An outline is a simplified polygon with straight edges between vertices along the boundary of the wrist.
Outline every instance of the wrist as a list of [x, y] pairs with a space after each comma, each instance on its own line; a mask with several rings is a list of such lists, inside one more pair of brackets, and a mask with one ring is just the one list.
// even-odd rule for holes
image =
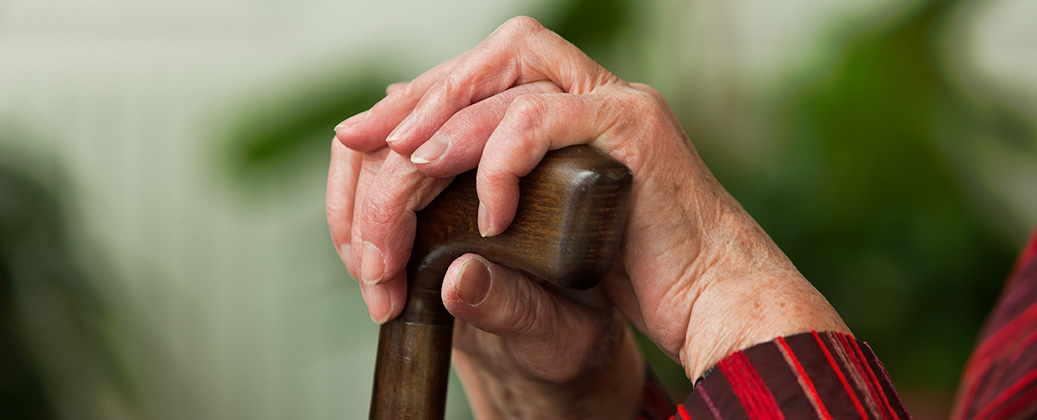
[[690, 381], [694, 381], [721, 360], [733, 353], [776, 338], [814, 330], [819, 331], [851, 332], [824, 297], [804, 278], [797, 272], [759, 274], [740, 278], [730, 278], [714, 283], [702, 291], [690, 317], [685, 343], [679, 354], [680, 361]]
[[735, 352], [775, 338], [813, 330], [849, 332], [839, 315], [824, 297], [817, 291], [751, 217], [736, 202], [719, 220], [718, 229], [711, 231], [703, 247], [702, 260], [712, 262], [698, 271], [696, 299], [690, 310], [684, 343], [679, 352], [679, 359], [689, 379], [693, 381], [722, 359]]

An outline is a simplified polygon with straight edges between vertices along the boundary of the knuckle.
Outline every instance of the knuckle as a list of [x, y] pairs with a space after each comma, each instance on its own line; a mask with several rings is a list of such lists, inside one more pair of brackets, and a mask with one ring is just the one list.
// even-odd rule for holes
[[462, 74], [456, 73], [444, 78], [437, 82], [421, 96], [419, 107], [425, 110], [437, 110], [447, 108], [457, 110], [458, 105], [468, 105], [468, 103], [462, 104], [457, 102], [466, 99], [471, 100], [471, 83], [464, 79]]
[[517, 97], [508, 108], [508, 117], [518, 130], [524, 131], [535, 128], [540, 126], [545, 114], [545, 107], [537, 95], [530, 94], [526, 94]]
[[488, 189], [484, 191], [493, 191], [495, 192], [512, 184], [513, 177], [496, 169], [484, 166], [485, 167], [480, 167], [477, 173], [477, 185]]
[[360, 255], [359, 253], [362, 249], [362, 247], [359, 247], [362, 237], [360, 230], [361, 229], [359, 223], [353, 225], [350, 230], [349, 244], [353, 246], [355, 254], [354, 256], [356, 262], [359, 262]]
[[348, 210], [345, 203], [328, 201], [326, 204], [326, 216], [329, 227], [333, 234], [338, 232], [349, 226], [350, 220], [347, 220]]
[[630, 91], [625, 97], [622, 102], [629, 114], [635, 116], [639, 123], [654, 126], [666, 120], [666, 116], [665, 109], [657, 96], [651, 92], [637, 89]]
[[615, 152], [625, 157], [623, 161], [626, 166], [636, 173], [646, 164], [650, 163], [645, 157], [652, 155], [649, 151], [656, 147], [660, 135], [668, 135], [676, 123], [665, 105], [653, 90], [640, 89], [636, 86], [621, 90], [610, 96], [604, 118], [610, 121], [607, 130], [615, 134], [604, 146], [611, 153]]
[[646, 93], [657, 101], [661, 101], [663, 97], [658, 91], [649, 85], [641, 83], [630, 83], [630, 86], [639, 91]]
[[375, 107], [384, 106], [389, 107], [396, 106], [392, 104], [407, 103], [414, 101], [420, 101], [427, 92], [428, 86], [423, 91], [423, 87], [420, 83], [416, 83], [413, 81], [399, 82], [386, 86], [386, 97], [374, 105]]
[[510, 19], [502, 25], [503, 32], [507, 35], [524, 37], [532, 34], [544, 29], [543, 25], [534, 18], [526, 16], [519, 16]]
[[325, 198], [326, 209], [328, 217], [336, 216], [337, 217], [342, 214], [343, 210], [345, 210], [350, 197], [338, 190], [333, 186], [329, 185]]
[[503, 321], [502, 329], [514, 337], [534, 337], [540, 333], [538, 326], [541, 325], [541, 320], [551, 319], [547, 312], [550, 308], [540, 299], [535, 299], [528, 283], [521, 282], [517, 285], [520, 290], [517, 298], [508, 300], [507, 307], [507, 317]]
[[452, 74], [435, 84], [434, 88], [430, 89], [425, 100], [428, 106], [437, 108], [450, 107], [455, 98], [463, 98], [472, 99], [471, 91], [472, 87], [470, 82], [462, 72]]
[[360, 224], [363, 233], [370, 234], [391, 227], [394, 223], [396, 216], [395, 206], [381, 194], [377, 192], [371, 192], [364, 201], [363, 212]]
[[402, 82], [401, 85], [396, 88], [393, 93], [397, 96], [402, 97], [413, 97], [418, 95], [420, 86], [418, 83], [406, 82]]
[[553, 82], [549, 80], [542, 80], [520, 86], [527, 86], [531, 90], [538, 93], [562, 93], [561, 89]]
[[657, 106], [658, 102], [654, 96], [649, 92], [638, 89], [629, 90], [626, 100], [630, 106], [640, 109], [644, 109]]

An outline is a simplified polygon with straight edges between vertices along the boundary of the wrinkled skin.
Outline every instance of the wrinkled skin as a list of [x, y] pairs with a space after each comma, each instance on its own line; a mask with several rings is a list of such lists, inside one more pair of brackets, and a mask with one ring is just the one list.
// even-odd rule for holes
[[601, 286], [586, 292], [560, 292], [472, 254], [453, 262], [444, 280], [442, 296], [447, 309], [458, 319], [454, 342], [456, 365], [477, 418], [546, 418], [582, 415], [629, 418], [637, 403], [643, 376], [642, 359], [624, 323], [628, 321], [683, 367], [691, 380], [731, 352], [783, 335], [812, 330], [849, 331], [834, 310], [710, 173], [660, 94], [647, 86], [621, 81], [570, 44], [529, 17], [511, 19], [473, 49], [407, 82], [389, 86], [386, 99], [337, 126], [328, 183], [327, 210], [333, 241], [349, 272], [358, 279], [372, 319], [380, 323], [399, 315], [406, 296], [405, 266], [413, 241], [416, 211], [428, 204], [456, 175], [478, 167], [479, 229], [486, 237], [502, 233], [513, 219], [519, 193], [517, 179], [532, 170], [548, 150], [584, 143], [610, 155], [633, 171], [634, 186], [620, 256]]

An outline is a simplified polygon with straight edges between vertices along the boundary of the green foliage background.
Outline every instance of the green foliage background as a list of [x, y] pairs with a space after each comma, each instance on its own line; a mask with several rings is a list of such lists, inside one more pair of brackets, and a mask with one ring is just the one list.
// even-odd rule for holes
[[[1032, 126], [998, 98], [967, 99], [949, 79], [947, 58], [941, 55], [947, 18], [960, 2], [928, 0], [876, 20], [867, 16], [834, 30], [836, 57], [804, 72], [817, 74], [792, 84], [766, 113], [774, 129], [769, 135], [775, 151], [764, 164], [748, 166], [710, 145], [730, 140], [707, 132], [690, 133], [717, 175], [842, 314], [856, 334], [872, 343], [899, 384], [952, 390], [985, 315], [994, 302], [1019, 246], [1017, 239], [1000, 233], [991, 218], [1000, 214], [987, 206], [983, 192], [973, 190], [966, 160], [981, 134], [1029, 154], [1037, 153]], [[274, 111], [282, 118], [245, 117], [253, 131], [234, 136], [238, 170], [288, 170], [276, 164], [305, 148], [323, 149], [326, 128], [376, 102], [390, 79], [366, 75], [341, 89], [321, 89], [338, 97], [309, 97], [304, 107], [287, 105]], [[636, 80], [637, 67], [622, 48], [625, 35], [643, 30], [636, 2], [575, 0], [545, 14], [541, 21], [609, 68], [631, 72]], [[665, 361], [653, 360], [674, 388], [687, 389]], [[310, 144], [296, 141], [309, 130], [320, 130], [320, 142]], [[690, 130], [703, 126], [696, 115], [679, 115]]]
[[[569, 0], [544, 7], [531, 14], [624, 79], [652, 83], [666, 96], [707, 164], [813, 283], [825, 294], [858, 336], [870, 342], [901, 389], [928, 389], [950, 396], [987, 312], [992, 306], [1026, 233], [1005, 228], [1020, 225], [983, 185], [977, 156], [991, 148], [1037, 161], [1037, 138], [1034, 124], [1011, 96], [982, 86], [966, 91], [954, 55], [962, 26], [954, 24], [955, 12], [968, 8], [974, 1], [913, 1], [834, 25], [822, 52], [787, 76], [782, 88], [764, 98], [737, 99], [728, 104], [738, 118], [714, 118], [703, 113], [681, 82], [684, 76], [653, 67], [658, 49], [640, 48], [650, 40], [663, 2]], [[67, 255], [60, 209], [75, 206], [51, 175], [0, 170], [0, 354], [0, 390], [4, 409], [36, 418], [54, 417], [47, 388], [90, 386], [108, 379], [115, 393], [133, 401], [135, 385], [123, 369], [115, 342], [127, 340], [110, 322], [111, 313], [123, 309], [92, 292], [88, 277]], [[401, 69], [388, 58], [374, 57], [361, 68], [336, 69], [324, 75], [294, 82], [250, 106], [227, 111], [215, 128], [222, 141], [206, 152], [222, 188], [259, 203], [273, 180], [292, 185], [304, 168], [326, 165], [329, 128], [380, 100], [387, 84], [413, 77], [422, 69]], [[66, 317], [53, 320], [84, 363], [77, 380], [56, 378], [32, 360], [60, 355], [32, 354], [17, 320], [32, 317], [18, 296], [43, 296]], [[646, 354], [676, 397], [690, 389], [683, 372], [642, 339]], [[21, 168], [13, 158], [2, 161], [4, 167]], [[730, 144], [750, 144], [748, 152]]]

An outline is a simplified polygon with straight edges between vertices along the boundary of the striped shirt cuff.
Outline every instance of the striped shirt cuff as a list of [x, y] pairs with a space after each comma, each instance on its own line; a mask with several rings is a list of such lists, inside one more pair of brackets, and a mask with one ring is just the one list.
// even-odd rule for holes
[[678, 407], [673, 419], [824, 419], [910, 419], [894, 389], [885, 370], [868, 345], [845, 333], [812, 331], [765, 342], [735, 353], [722, 360], [698, 382], [686, 401]]

